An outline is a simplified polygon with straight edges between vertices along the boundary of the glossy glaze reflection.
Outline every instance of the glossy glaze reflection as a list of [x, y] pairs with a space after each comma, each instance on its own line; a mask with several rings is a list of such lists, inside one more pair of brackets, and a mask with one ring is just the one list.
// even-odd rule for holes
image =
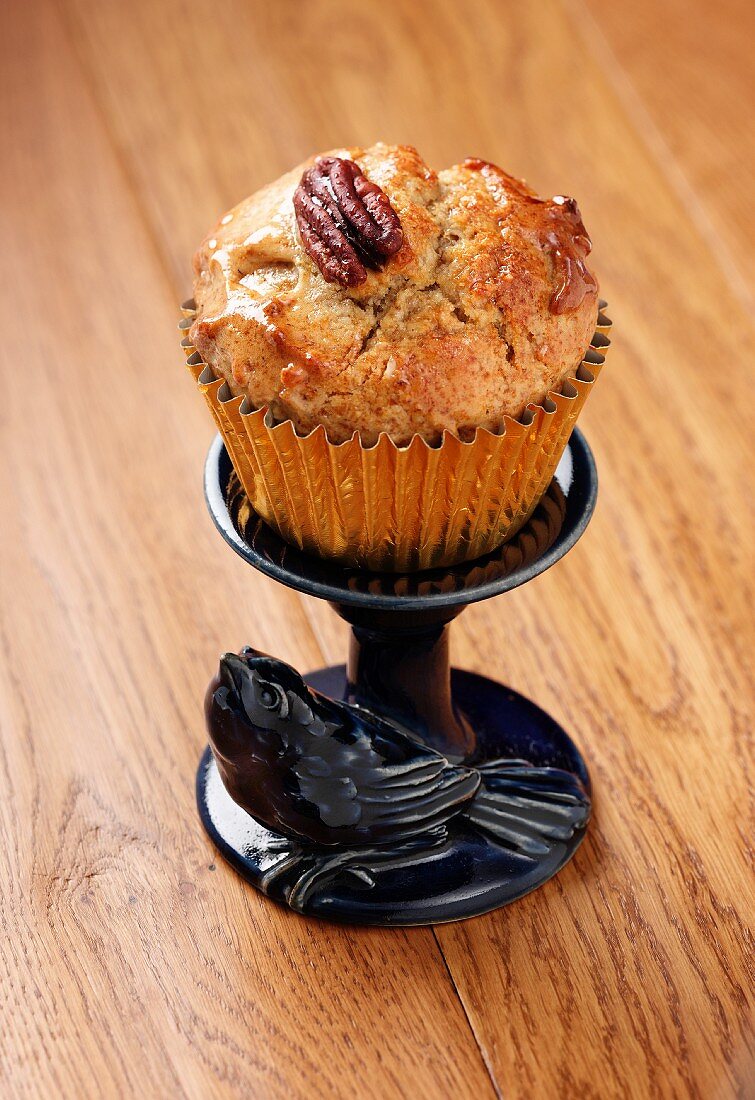
[[[207, 715], [211, 744], [197, 772], [197, 799], [204, 826], [226, 859], [258, 889], [301, 913], [356, 923], [394, 925], [456, 920], [505, 904], [542, 884], [571, 857], [582, 839], [590, 811], [590, 785], [585, 763], [565, 732], [542, 710], [501, 684], [448, 667], [449, 623], [467, 605], [531, 580], [566, 553], [584, 530], [594, 507], [597, 485], [594, 463], [583, 437], [574, 434], [554, 483], [533, 519], [514, 541], [486, 559], [453, 569], [403, 577], [363, 573], [323, 562], [291, 549], [249, 513], [221, 443], [213, 444], [206, 468], [206, 496], [213, 519], [226, 540], [250, 565], [291, 587], [326, 600], [352, 625], [349, 663], [301, 677], [295, 670], [248, 648], [239, 656], [228, 654], [208, 692]], [[286, 710], [280, 720], [263, 717], [277, 705]]]
[[425, 868], [428, 857], [448, 852], [453, 837], [475, 832], [521, 860], [533, 863], [550, 859], [553, 849], [568, 845], [584, 829], [590, 814], [590, 798], [580, 774], [550, 765], [536, 767], [529, 758], [486, 758], [475, 765], [452, 764], [441, 754], [383, 717], [312, 690], [292, 667], [247, 647], [239, 654], [226, 653], [207, 696], [207, 725], [216, 767], [230, 799], [273, 834], [284, 848], [283, 858], [272, 865], [258, 884], [267, 893], [285, 882], [287, 904], [302, 912], [337, 880], [356, 879], [362, 888], [374, 889], [380, 869], [411, 871]]

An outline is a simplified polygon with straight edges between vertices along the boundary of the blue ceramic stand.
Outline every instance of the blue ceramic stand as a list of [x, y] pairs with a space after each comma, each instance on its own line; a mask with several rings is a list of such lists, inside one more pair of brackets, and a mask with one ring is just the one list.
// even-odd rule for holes
[[[571, 858], [583, 837], [590, 810], [590, 781], [582, 756], [563, 729], [536, 705], [495, 681], [448, 666], [449, 623], [468, 604], [502, 594], [538, 576], [568, 552], [586, 528], [595, 505], [598, 475], [583, 434], [575, 430], [548, 491], [524, 530], [492, 555], [457, 567], [401, 576], [348, 569], [298, 552], [278, 538], [249, 508], [219, 435], [211, 446], [204, 473], [208, 509], [223, 538], [251, 566], [293, 589], [327, 601], [352, 627], [348, 665], [321, 669], [305, 677], [314, 707], [380, 745], [385, 730], [403, 745], [426, 745], [441, 763], [439, 784], [449, 786], [454, 775], [480, 773], [478, 793], [448, 812], [439, 826], [398, 841], [363, 839], [339, 844], [318, 820], [311, 839], [297, 831], [270, 828], [270, 811], [251, 814], [238, 801], [255, 810], [255, 786], [244, 783], [243, 764], [221, 752], [221, 769], [208, 746], [197, 773], [197, 798], [202, 821], [213, 843], [238, 872], [272, 898], [308, 915], [362, 924], [415, 925], [462, 919], [502, 906], [543, 884]], [[214, 680], [208, 695], [208, 720], [212, 742], [220, 706], [230, 715], [228, 700], [241, 698]], [[417, 787], [400, 786], [383, 760], [376, 772], [381, 798], [404, 798]], [[319, 818], [317, 792], [305, 803], [297, 792], [298, 813]], [[254, 654], [248, 667], [278, 668], [279, 663]]]

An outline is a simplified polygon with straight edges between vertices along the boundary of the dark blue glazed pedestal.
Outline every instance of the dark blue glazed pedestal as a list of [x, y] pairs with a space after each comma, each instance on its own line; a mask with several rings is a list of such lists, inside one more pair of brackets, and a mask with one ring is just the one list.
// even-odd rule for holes
[[[284, 543], [250, 511], [219, 435], [211, 446], [204, 473], [207, 504], [218, 530], [237, 553], [258, 570], [303, 593], [327, 600], [353, 627], [348, 664], [315, 671], [304, 679], [322, 694], [380, 716], [441, 752], [449, 762], [478, 767], [501, 757], [525, 761], [535, 769], [558, 769], [574, 778], [589, 808], [590, 782], [583, 758], [564, 730], [536, 705], [495, 681], [448, 666], [448, 624], [468, 604], [504, 593], [538, 576], [570, 550], [587, 526], [595, 505], [598, 481], [593, 457], [582, 434], [575, 429], [549, 490], [524, 530], [493, 554], [455, 568], [398, 576], [352, 570], [305, 555]], [[208, 747], [197, 774], [197, 800], [203, 824], [217, 849], [246, 879], [273, 898], [311, 916], [369, 925], [416, 925], [463, 919], [502, 906], [543, 884], [571, 858], [583, 837], [587, 818], [566, 839], [553, 839], [536, 855], [500, 841], [461, 815], [450, 821], [446, 839], [419, 856], [391, 859], [389, 851], [376, 860], [333, 861], [333, 873], [320, 875], [317, 887], [303, 893], [296, 885], [302, 869], [286, 872], [297, 844], [261, 825], [230, 798]]]

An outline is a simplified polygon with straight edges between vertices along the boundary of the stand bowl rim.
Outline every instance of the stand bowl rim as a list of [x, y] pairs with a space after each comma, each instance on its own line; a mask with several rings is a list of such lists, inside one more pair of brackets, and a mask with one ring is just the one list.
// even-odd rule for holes
[[[571, 478], [565, 493], [566, 512], [561, 528], [552, 544], [537, 558], [503, 576], [468, 587], [450, 591], [402, 594], [357, 590], [349, 587], [348, 580], [356, 574], [388, 583], [389, 576], [398, 581], [403, 574], [390, 575], [357, 570], [319, 559], [287, 545], [269, 528], [269, 539], [280, 543], [283, 562], [273, 560], [249, 543], [238, 531], [228, 505], [226, 489], [233, 468], [221, 436], [217, 434], [209, 448], [204, 471], [204, 488], [206, 504], [216, 527], [225, 540], [243, 560], [264, 574], [295, 590], [336, 604], [351, 605], [383, 611], [426, 611], [432, 609], [462, 607], [514, 589], [544, 572], [564, 556], [576, 543], [584, 532], [595, 509], [598, 487], [597, 469], [592, 452], [582, 432], [575, 426], [558, 468], [571, 461]], [[446, 569], [409, 574], [415, 582], [424, 577], [434, 578], [441, 574], [470, 572], [477, 564], [489, 562], [494, 555]], [[296, 569], [285, 566], [286, 557], [300, 568]]]

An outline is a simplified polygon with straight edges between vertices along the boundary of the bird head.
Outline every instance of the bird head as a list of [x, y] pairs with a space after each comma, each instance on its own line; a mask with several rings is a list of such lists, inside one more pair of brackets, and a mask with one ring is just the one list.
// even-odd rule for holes
[[221, 657], [218, 677], [213, 682], [208, 693], [208, 719], [214, 708], [229, 711], [246, 726], [259, 733], [274, 732], [286, 743], [299, 731], [321, 725], [317, 718], [315, 700], [299, 673], [287, 664], [246, 646], [239, 654], [227, 653]]

